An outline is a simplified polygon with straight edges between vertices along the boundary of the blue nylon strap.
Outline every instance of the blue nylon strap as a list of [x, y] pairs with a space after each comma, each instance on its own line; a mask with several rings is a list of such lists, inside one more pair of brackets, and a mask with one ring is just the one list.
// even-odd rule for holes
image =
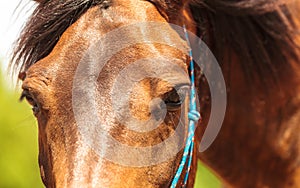
[[[194, 64], [192, 55], [192, 51], [187, 31], [185, 25], [183, 27], [187, 43], [190, 48], [189, 52], [190, 60], [190, 78], [191, 82], [190, 97], [190, 102], [188, 116], [189, 121], [188, 136], [186, 140], [184, 151], [180, 164], [177, 170], [171, 185], [171, 188], [175, 188], [178, 184], [178, 182], [182, 174], [182, 172], [187, 162], [187, 168], [182, 186], [182, 187], [186, 187], [188, 179], [191, 166], [194, 147], [194, 139], [195, 127], [198, 121], [201, 117], [199, 112], [197, 110], [195, 85]], [[187, 161], [188, 158], [188, 163]]]

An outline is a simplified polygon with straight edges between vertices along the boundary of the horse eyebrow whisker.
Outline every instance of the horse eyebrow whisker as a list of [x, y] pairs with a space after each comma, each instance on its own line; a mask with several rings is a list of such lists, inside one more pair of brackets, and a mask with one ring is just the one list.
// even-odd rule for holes
[[26, 72], [23, 71], [18, 74], [18, 79], [22, 80], [23, 82], [25, 80], [26, 76]]

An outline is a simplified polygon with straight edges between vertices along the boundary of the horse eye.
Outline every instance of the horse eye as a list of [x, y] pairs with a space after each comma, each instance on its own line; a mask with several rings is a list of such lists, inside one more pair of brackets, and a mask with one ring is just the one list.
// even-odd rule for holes
[[38, 104], [34, 98], [32, 96], [29, 91], [25, 89], [21, 94], [20, 101], [23, 101], [24, 99], [25, 98], [28, 103], [32, 106], [32, 110], [35, 116], [40, 110], [39, 106]]
[[179, 109], [184, 101], [187, 94], [188, 90], [189, 87], [185, 86], [181, 87], [180, 87], [177, 89], [173, 88], [172, 90], [164, 94], [163, 99], [166, 105], [168, 110], [170, 111], [174, 111]]

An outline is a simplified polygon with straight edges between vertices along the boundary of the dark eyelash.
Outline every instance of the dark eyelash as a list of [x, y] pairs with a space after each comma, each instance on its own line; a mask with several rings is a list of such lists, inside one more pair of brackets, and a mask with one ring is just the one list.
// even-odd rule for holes
[[38, 115], [36, 114], [38, 113], [40, 108], [39, 107], [37, 103], [33, 98], [27, 89], [23, 90], [22, 92], [19, 100], [22, 101], [25, 99], [26, 99], [28, 103], [32, 106], [32, 108], [34, 115]]
[[29, 105], [35, 106], [35, 104], [36, 104], [34, 100], [30, 94], [28, 90], [23, 90], [22, 95], [21, 93], [20, 101], [23, 101], [25, 97], [25, 99], [31, 104]]
[[30, 97], [29, 91], [27, 90], [23, 90], [19, 99], [21, 101], [25, 100], [24, 99], [24, 98], [29, 97]]

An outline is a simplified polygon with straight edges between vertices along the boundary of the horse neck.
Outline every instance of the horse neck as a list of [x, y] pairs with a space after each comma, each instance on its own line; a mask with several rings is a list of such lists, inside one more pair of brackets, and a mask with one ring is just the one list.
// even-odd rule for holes
[[[300, 169], [299, 165], [300, 157], [300, 141], [299, 136], [300, 128], [297, 123], [300, 122], [300, 111], [298, 107], [300, 103], [300, 71], [299, 66], [295, 66], [293, 70], [283, 69], [278, 76], [278, 85], [265, 85], [257, 76], [249, 83], [243, 72], [243, 68], [238, 58], [233, 53], [230, 63], [225, 61], [223, 65], [224, 77], [227, 84], [228, 99], [226, 115], [222, 128], [217, 138], [211, 147], [203, 153], [200, 153], [200, 158], [231, 186], [236, 187], [300, 187]], [[204, 123], [207, 123], [208, 116], [204, 114]], [[209, 105], [204, 105], [204, 110], [209, 109]], [[202, 134], [203, 130], [198, 130], [198, 135]], [[206, 97], [204, 90], [204, 94], [200, 98]]]

